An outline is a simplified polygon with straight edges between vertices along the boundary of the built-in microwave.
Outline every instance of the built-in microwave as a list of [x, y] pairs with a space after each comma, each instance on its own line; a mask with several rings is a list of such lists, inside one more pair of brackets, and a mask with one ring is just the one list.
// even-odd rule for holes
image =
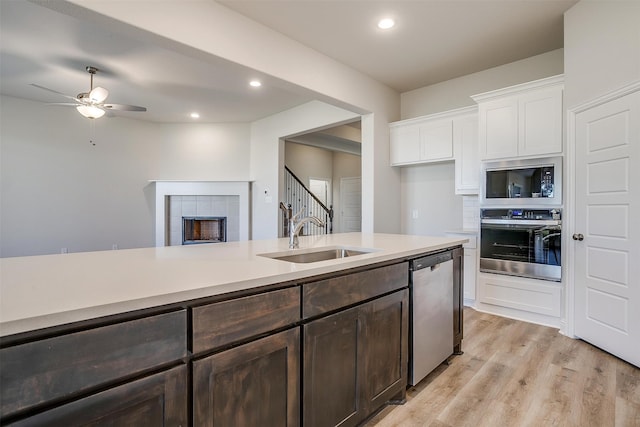
[[548, 157], [544, 158], [488, 162], [483, 162], [481, 169], [481, 183], [482, 187], [480, 201], [483, 206], [530, 206], [547, 205], [560, 206], [562, 202], [562, 157]]

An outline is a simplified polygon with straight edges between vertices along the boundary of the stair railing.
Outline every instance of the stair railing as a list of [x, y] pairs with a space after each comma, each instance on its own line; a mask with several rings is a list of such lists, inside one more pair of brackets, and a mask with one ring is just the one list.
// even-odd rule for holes
[[[294, 214], [302, 210], [302, 217], [309, 216], [315, 216], [324, 221], [325, 227], [320, 227], [307, 223], [303, 227], [299, 235], [314, 235], [329, 234], [333, 232], [333, 219], [334, 213], [331, 205], [328, 207], [315, 196], [295, 174], [285, 165], [285, 174], [284, 179], [285, 183], [284, 194], [284, 204], [291, 207]], [[283, 236], [288, 236], [288, 219], [283, 211]]]

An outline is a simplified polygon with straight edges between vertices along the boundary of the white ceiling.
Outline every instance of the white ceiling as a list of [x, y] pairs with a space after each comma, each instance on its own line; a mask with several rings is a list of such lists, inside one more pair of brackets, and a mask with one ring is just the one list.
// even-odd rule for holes
[[[341, 0], [219, 0], [218, 2], [242, 14], [372, 77], [400, 92], [404, 92], [515, 61], [563, 47], [563, 13], [578, 1], [576, 0]], [[389, 31], [379, 30], [376, 25], [381, 17], [392, 17], [397, 25]]]
[[[188, 122], [190, 111], [199, 111], [205, 122], [247, 122], [279, 112], [313, 99], [312, 92], [220, 59], [189, 56], [151, 43], [152, 38], [134, 38], [114, 29], [83, 21], [23, 0], [0, 0], [0, 93], [43, 102], [65, 102], [63, 97], [29, 86], [34, 83], [74, 96], [89, 89], [89, 77], [84, 69], [88, 64], [102, 69], [94, 83], [111, 91], [107, 102], [146, 106], [149, 112], [118, 114], [159, 122]], [[563, 47], [562, 16], [578, 0], [469, 0], [360, 1], [354, 0], [243, 0], [223, 1], [222, 4], [372, 77], [400, 92], [406, 91], [500, 65]], [[374, 26], [383, 14], [396, 18], [397, 27], [384, 34]], [[250, 89], [246, 83], [256, 76], [265, 83], [259, 90]]]

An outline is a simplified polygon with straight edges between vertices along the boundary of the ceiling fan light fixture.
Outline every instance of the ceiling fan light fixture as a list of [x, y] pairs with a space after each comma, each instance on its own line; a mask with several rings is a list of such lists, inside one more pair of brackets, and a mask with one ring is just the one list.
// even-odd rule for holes
[[80, 105], [76, 107], [76, 108], [79, 113], [85, 117], [90, 119], [94, 119], [102, 117], [105, 113], [105, 110], [96, 106], [90, 105]]
[[106, 89], [101, 87], [96, 87], [91, 90], [89, 94], [89, 99], [94, 103], [100, 103], [104, 101], [107, 97], [109, 93], [110, 92]]

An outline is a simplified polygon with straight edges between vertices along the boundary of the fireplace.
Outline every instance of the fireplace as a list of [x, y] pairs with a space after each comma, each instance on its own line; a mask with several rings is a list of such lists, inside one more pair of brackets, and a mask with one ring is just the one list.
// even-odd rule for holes
[[229, 242], [250, 240], [250, 182], [232, 181], [161, 181], [157, 180], [151, 184], [155, 194], [155, 226], [156, 246], [183, 246], [183, 217], [194, 217], [225, 218], [224, 241]]
[[215, 217], [197, 216], [195, 217], [182, 217], [182, 228], [183, 234], [182, 244], [185, 245], [203, 243], [212, 243], [227, 242], [226, 229], [227, 217]]

